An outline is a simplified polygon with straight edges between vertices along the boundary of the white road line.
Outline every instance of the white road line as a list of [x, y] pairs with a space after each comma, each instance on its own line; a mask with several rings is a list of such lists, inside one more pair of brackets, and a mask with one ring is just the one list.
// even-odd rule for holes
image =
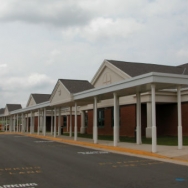
[[88, 155], [101, 154], [108, 154], [110, 152], [102, 151], [89, 151], [85, 152], [76, 152], [79, 154]]
[[44, 143], [53, 142], [55, 141], [35, 141], [33, 142], [40, 143]]

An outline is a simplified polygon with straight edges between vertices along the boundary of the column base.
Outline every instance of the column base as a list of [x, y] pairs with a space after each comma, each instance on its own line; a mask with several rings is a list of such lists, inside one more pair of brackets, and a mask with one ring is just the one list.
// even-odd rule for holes
[[80, 132], [81, 134], [85, 134], [85, 127], [80, 127]]
[[152, 127], [146, 127], [146, 138], [152, 138]]

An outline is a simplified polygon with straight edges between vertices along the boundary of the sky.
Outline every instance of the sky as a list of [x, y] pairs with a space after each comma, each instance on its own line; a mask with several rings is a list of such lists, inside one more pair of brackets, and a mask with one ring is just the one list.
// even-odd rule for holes
[[25, 107], [31, 93], [38, 93], [51, 94], [58, 79], [82, 79], [90, 81], [104, 60], [108, 59], [135, 62], [151, 63], [176, 66], [181, 64], [188, 63], [188, 0], [52, 0], [0, 0], [0, 108], [4, 108], [6, 104], [20, 104]]

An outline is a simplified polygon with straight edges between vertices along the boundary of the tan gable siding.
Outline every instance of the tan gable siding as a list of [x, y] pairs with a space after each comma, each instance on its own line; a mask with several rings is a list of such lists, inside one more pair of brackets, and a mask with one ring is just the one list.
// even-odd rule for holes
[[120, 81], [124, 80], [126, 78], [124, 78], [117, 73], [108, 67], [106, 65], [103, 70], [99, 76], [96, 80], [94, 86], [95, 87], [99, 87], [114, 83]]
[[9, 112], [6, 106], [4, 114], [7, 115], [9, 115]]
[[56, 87], [56, 88], [52, 94], [51, 102], [52, 104], [56, 104], [61, 101], [67, 101], [71, 99], [71, 95], [63, 85], [59, 82]]
[[31, 96], [27, 107], [30, 106], [36, 105], [36, 103], [32, 96]]

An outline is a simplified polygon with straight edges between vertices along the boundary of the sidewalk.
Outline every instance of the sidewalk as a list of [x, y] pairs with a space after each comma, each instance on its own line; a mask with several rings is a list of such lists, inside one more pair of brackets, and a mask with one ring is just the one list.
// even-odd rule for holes
[[138, 145], [133, 143], [123, 142], [118, 143], [118, 146], [116, 147], [113, 146], [113, 141], [99, 140], [98, 139], [98, 144], [94, 144], [92, 139], [90, 139], [78, 137], [77, 141], [74, 141], [74, 137], [64, 136], [62, 135], [55, 138], [50, 134], [48, 134], [44, 137], [43, 135], [39, 135], [35, 134], [36, 137], [38, 137], [53, 140], [62, 142], [70, 144], [83, 146], [85, 147], [89, 147], [97, 149], [101, 149], [120, 153], [125, 153], [144, 157], [155, 158], [159, 159], [170, 160], [170, 162], [174, 162], [175, 161], [184, 163], [188, 165], [188, 146], [184, 146], [182, 150], [178, 150], [178, 146], [157, 146], [157, 153], [152, 153], [151, 150], [151, 145], [149, 144], [144, 144]]
[[38, 135], [36, 133], [32, 134], [22, 133], [1, 133], [4, 134], [19, 134], [37, 138], [51, 140], [64, 143], [81, 146], [89, 148], [105, 150], [107, 151], [125, 154], [142, 157], [154, 159], [161, 160], [168, 162], [179, 164], [186, 165], [188, 166], [188, 146], [183, 146], [183, 150], [179, 150], [177, 146], [164, 146], [158, 145], [157, 148], [157, 153], [152, 153], [151, 150], [151, 145], [149, 144], [144, 144], [138, 145], [134, 143], [123, 142], [119, 142], [117, 147], [113, 147], [113, 141], [99, 140], [98, 139], [98, 144], [94, 144], [92, 139], [78, 137], [77, 141], [74, 140], [74, 137], [64, 136], [63, 135], [55, 137], [52, 135], [48, 133], [44, 137], [42, 134]]

